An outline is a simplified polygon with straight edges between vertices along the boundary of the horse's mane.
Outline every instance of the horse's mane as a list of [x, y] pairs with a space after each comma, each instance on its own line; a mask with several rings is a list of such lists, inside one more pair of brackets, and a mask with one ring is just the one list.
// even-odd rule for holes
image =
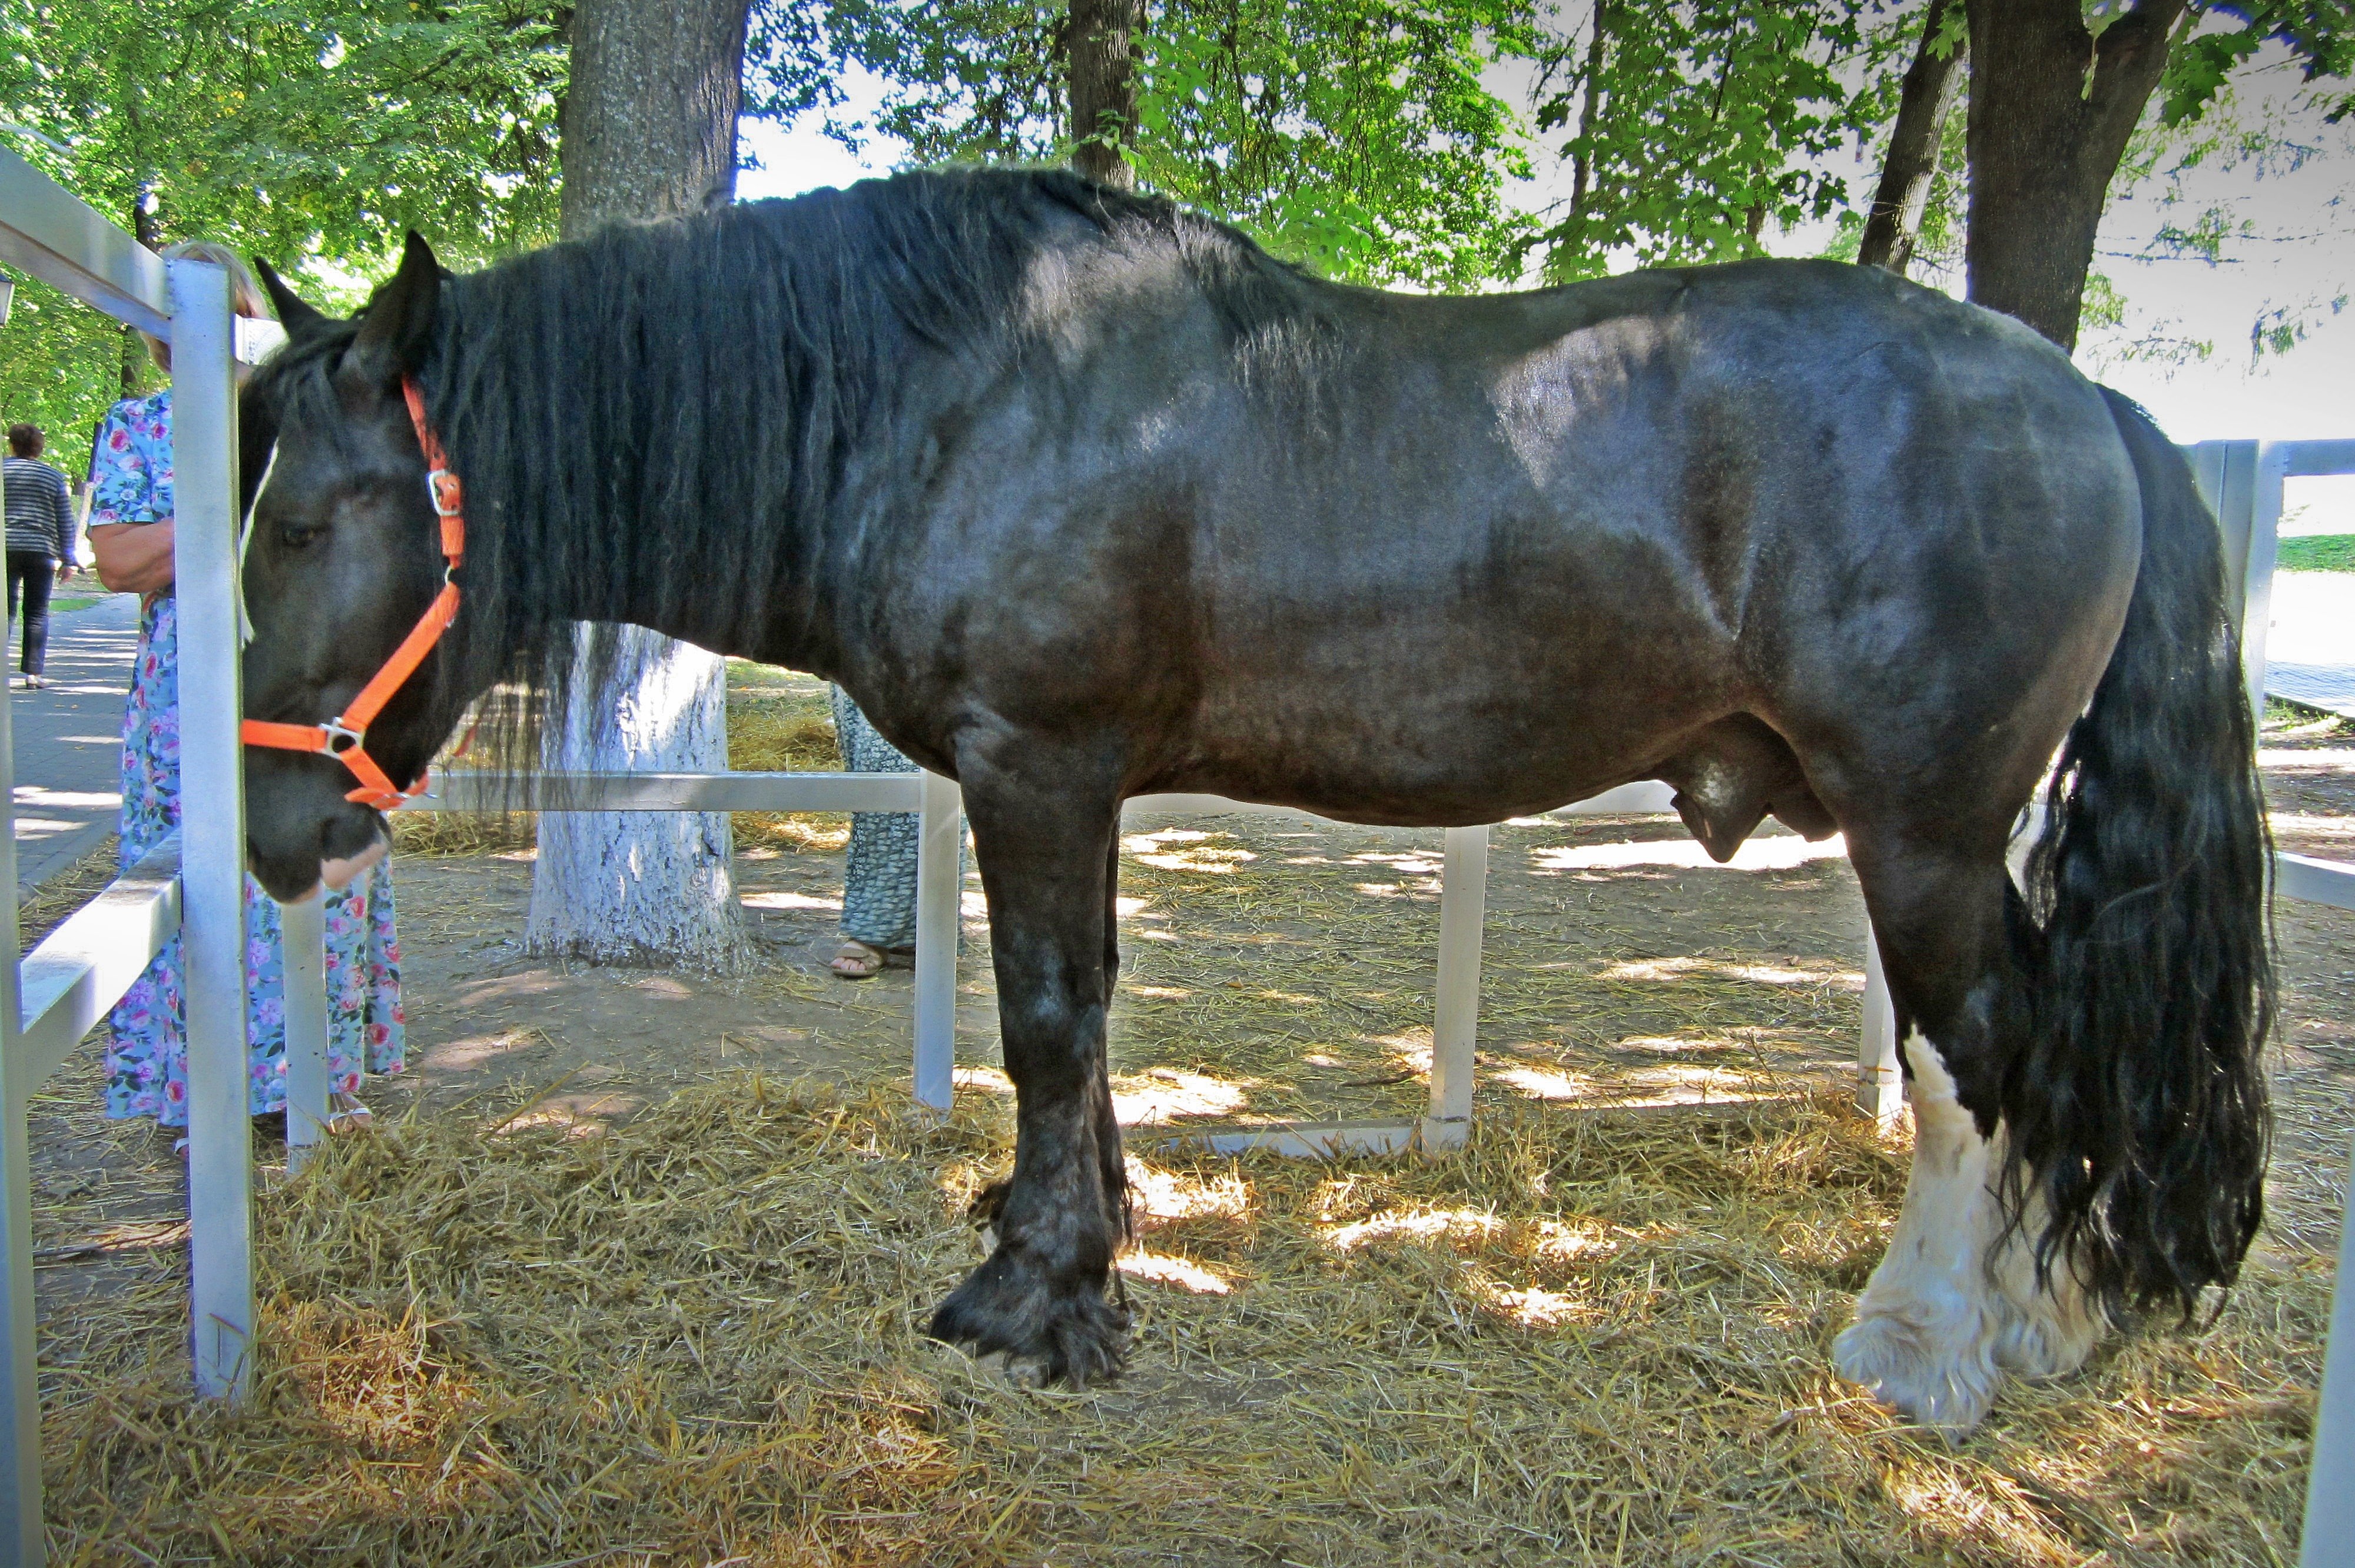
[[[662, 223], [622, 226], [445, 280], [424, 386], [429, 410], [465, 484], [470, 528], [464, 604], [442, 673], [447, 688], [533, 693], [508, 726], [528, 730], [582, 681], [606, 682], [634, 640], [596, 635], [576, 663], [573, 622], [554, 607], [599, 604], [617, 586], [730, 647], [792, 644], [796, 627], [774, 624], [776, 584], [814, 581], [824, 554], [879, 522], [845, 509], [857, 458], [893, 434], [915, 359], [939, 355], [987, 367], [1025, 353], [1071, 274], [1041, 260], [1069, 249], [1074, 217], [1096, 230], [1106, 263], [1167, 266], [1173, 253], [1247, 358], [1305, 363], [1326, 286], [1272, 259], [1243, 235], [1162, 200], [1108, 190], [1060, 171], [971, 171], [911, 174]], [[356, 328], [347, 323], [290, 344], [270, 366], [271, 398], [282, 408], [333, 397], [330, 373]], [[536, 746], [500, 746], [507, 763], [529, 767]], [[1055, 374], [1050, 355], [1026, 359], [1024, 374]]]

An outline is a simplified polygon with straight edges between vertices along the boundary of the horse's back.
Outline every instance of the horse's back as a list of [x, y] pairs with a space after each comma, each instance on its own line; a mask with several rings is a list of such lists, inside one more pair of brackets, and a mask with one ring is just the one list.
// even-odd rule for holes
[[[2027, 328], [1870, 270], [1832, 264], [1761, 263], [1648, 274], [1490, 301], [1372, 302], [1362, 337], [1335, 361], [1316, 427], [1273, 418], [1220, 443], [1218, 477], [1203, 490], [1191, 586], [1202, 607], [1195, 722], [1175, 777], [1366, 814], [1464, 818], [1556, 801], [1657, 770], [1731, 714], [1754, 714], [1832, 774], [1902, 747], [1918, 755], [2007, 722], [2041, 736], [2081, 704], [2117, 630], [2138, 541], [2133, 478], [2099, 393]], [[2016, 746], [1987, 764], [2007, 779], [2019, 769]]]

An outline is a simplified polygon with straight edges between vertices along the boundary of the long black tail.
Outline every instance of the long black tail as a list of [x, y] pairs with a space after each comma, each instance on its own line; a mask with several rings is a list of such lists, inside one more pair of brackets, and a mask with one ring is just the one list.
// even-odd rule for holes
[[2017, 1216], [2029, 1196], [2041, 1197], [2047, 1223], [2037, 1245], [2041, 1268], [2072, 1268], [2113, 1318], [2165, 1306], [2192, 1315], [2203, 1287], [2231, 1284], [2261, 1220], [2270, 1121], [2261, 1054], [2274, 1013], [2268, 882], [2271, 857], [2236, 629], [2228, 614], [2220, 532], [2183, 460], [2138, 406], [2104, 388], [2139, 479], [2144, 524], [2141, 567], [2122, 634], [2089, 707], [2067, 736], [2051, 788], [2048, 817], [2029, 867], [2028, 905], [2036, 923], [2037, 1022], [2031, 1047], [2007, 1075], [2003, 1106], [2011, 1134], [2006, 1193]]

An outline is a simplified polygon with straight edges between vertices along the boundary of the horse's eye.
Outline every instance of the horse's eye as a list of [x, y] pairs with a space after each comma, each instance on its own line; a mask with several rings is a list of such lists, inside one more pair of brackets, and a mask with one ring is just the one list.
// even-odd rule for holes
[[289, 524], [281, 527], [280, 535], [282, 544], [291, 548], [301, 548], [312, 543], [325, 531], [324, 525], [314, 524]]

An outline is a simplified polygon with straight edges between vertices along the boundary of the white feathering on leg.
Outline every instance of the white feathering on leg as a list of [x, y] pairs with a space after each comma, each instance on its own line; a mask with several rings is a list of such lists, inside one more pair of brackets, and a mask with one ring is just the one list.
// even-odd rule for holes
[[1976, 1425], [1993, 1403], [2007, 1369], [2032, 1377], [2058, 1376], [2083, 1362], [2100, 1330], [2065, 1266], [2056, 1269], [2051, 1289], [2037, 1289], [2031, 1252], [2037, 1213], [2008, 1235], [1995, 1183], [2002, 1165], [2002, 1130], [1984, 1139], [1934, 1045], [1915, 1030], [1903, 1043], [1914, 1075], [1911, 1092], [1917, 1133], [1914, 1158], [1900, 1221], [1886, 1255], [1859, 1301], [1857, 1321], [1835, 1340], [1834, 1361], [1839, 1373], [1923, 1424], [1957, 1435]]

